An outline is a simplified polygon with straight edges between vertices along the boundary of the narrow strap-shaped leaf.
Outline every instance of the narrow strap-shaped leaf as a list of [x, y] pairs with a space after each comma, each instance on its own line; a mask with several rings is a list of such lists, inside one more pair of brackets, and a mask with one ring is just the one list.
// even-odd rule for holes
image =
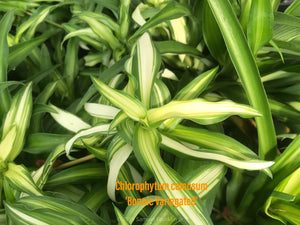
[[88, 15], [83, 14], [79, 14], [79, 18], [88, 23], [92, 30], [103, 40], [107, 43], [108, 43], [111, 48], [114, 49], [121, 48], [122, 45], [121, 44], [117, 38], [116, 38], [112, 32], [112, 30], [104, 24], [100, 22], [96, 19]]
[[201, 55], [202, 57], [202, 53], [195, 48], [187, 44], [182, 43], [177, 41], [171, 40], [167, 40], [169, 41], [155, 41], [154, 43], [161, 55], [162, 54], [166, 54], [170, 53], [179, 54], [183, 54], [200, 57]]
[[[4, 203], [7, 215], [14, 223], [18, 223], [19, 222], [21, 224], [25, 222], [26, 223], [29, 225], [33, 225], [37, 224], [44, 225], [48, 225], [48, 223], [49, 221], [56, 222], [58, 221], [54, 219], [49, 216], [44, 216], [41, 218], [35, 218], [39, 216], [36, 216], [35, 213], [30, 213], [29, 210], [19, 208], [14, 206], [14, 205], [7, 202]], [[66, 222], [67, 221], [63, 221], [64, 219], [61, 221], [59, 221], [63, 224], [67, 225]]]
[[278, 9], [278, 8], [280, 4], [281, 0], [271, 0], [271, 2], [273, 9], [274, 12], [279, 10]]
[[[218, 68], [219, 67], [216, 67], [202, 74], [201, 74], [195, 78], [189, 83], [184, 87], [175, 95], [174, 100], [189, 100], [199, 96], [202, 92], [204, 92], [207, 87], [211, 82], [214, 78], [217, 72]], [[164, 128], [167, 129], [171, 129], [173, 128], [183, 120], [181, 119], [169, 119], [163, 123]]]
[[116, 183], [120, 169], [130, 155], [132, 151], [133, 147], [125, 143], [125, 145], [118, 149], [116, 153], [112, 156], [112, 158], [109, 163], [109, 171], [107, 185], [107, 193], [110, 198], [114, 201], [116, 201], [115, 193], [116, 187]]
[[[276, 154], [276, 139], [274, 127], [269, 106], [265, 92], [261, 82], [259, 72], [247, 43], [240, 25], [228, 0], [221, 1], [211, 0], [207, 0], [219, 26], [226, 44], [231, 60], [241, 80], [249, 100], [250, 104], [262, 114], [262, 117], [256, 117], [259, 141], [259, 154], [262, 159], [273, 159]], [[260, 98], [260, 102], [256, 100]]]
[[147, 109], [150, 107], [150, 102], [152, 89], [154, 81], [160, 67], [161, 61], [160, 54], [159, 54], [151, 40], [150, 36], [146, 31], [137, 41], [135, 54], [131, 57], [133, 57], [131, 65], [132, 65], [132, 74], [138, 78], [139, 84], [140, 99]]
[[57, 32], [55, 31], [56, 32], [50, 31], [52, 32], [47, 32], [40, 36], [24, 42], [18, 44], [11, 47], [10, 46], [9, 52], [10, 52], [8, 60], [10, 69], [11, 68], [14, 68], [20, 64], [32, 51], [33, 49], [42, 43], [54, 34]]
[[250, 210], [253, 212], [265, 202], [270, 195], [274, 189], [282, 180], [288, 176], [297, 169], [299, 168], [300, 158], [300, 135], [298, 135], [289, 145], [281, 155], [275, 159], [275, 164], [270, 167], [273, 174], [274, 178], [273, 180], [268, 180], [265, 174], [260, 174], [256, 179], [252, 181], [252, 184], [248, 188], [246, 192], [248, 194], [244, 196], [239, 207], [240, 213], [244, 214]]
[[26, 21], [19, 26], [18, 27], [16, 33], [14, 42], [16, 43], [14, 44], [18, 44], [20, 39], [21, 39], [23, 33], [32, 26], [35, 27], [40, 23], [43, 21], [53, 8], [58, 7], [56, 6], [48, 6], [42, 5], [36, 10], [34, 12]]
[[80, 16], [84, 16], [89, 17], [95, 19], [100, 22], [107, 26], [108, 27], [113, 31], [116, 32], [120, 29], [119, 24], [115, 22], [112, 18], [104, 13], [97, 13], [89, 11], [83, 11], [77, 14], [80, 18]]
[[119, 13], [120, 17], [119, 15], [120, 31], [119, 30], [120, 37], [121, 39], [125, 39], [127, 36], [129, 28], [130, 22], [129, 12], [130, 6], [131, 1], [129, 0], [121, 0], [121, 3]]
[[[8, 11], [2, 18], [0, 22], [0, 27], [1, 31], [0, 36], [0, 82], [4, 82], [7, 81], [8, 58], [9, 53], [9, 49], [7, 41], [7, 36], [12, 25], [12, 24], [14, 17], [14, 12], [12, 11]], [[1, 90], [0, 93], [0, 100], [1, 104], [0, 109], [0, 116], [3, 116], [9, 109], [10, 101], [11, 101], [9, 93], [7, 90]]]
[[162, 80], [156, 80], [153, 86], [151, 97], [151, 108], [154, 108], [162, 106], [166, 104], [170, 101], [171, 97], [171, 94], [168, 88]]
[[[223, 178], [226, 172], [226, 168], [222, 164], [218, 163], [212, 163], [198, 168], [196, 171], [192, 171], [193, 175], [188, 178], [185, 177], [188, 183], [197, 183], [207, 185], [207, 189], [203, 188], [197, 189], [196, 191], [200, 199], [204, 199], [207, 195], [208, 197], [212, 191], [217, 188], [220, 182]], [[171, 213], [169, 209], [160, 206], [156, 206], [152, 211], [147, 221], [145, 221], [144, 225], [152, 225], [159, 224], [170, 225], [174, 224], [177, 218]], [[157, 221], [156, 218], [162, 218], [163, 221]], [[134, 210], [132, 209], [128, 209], [128, 210]], [[125, 213], [126, 216], [126, 210]]]
[[79, 203], [81, 203], [88, 207], [90, 209], [95, 212], [99, 211], [98, 210], [107, 199], [108, 201], [107, 191], [105, 186], [101, 183], [98, 183], [93, 185], [91, 191], [86, 193], [82, 198], [81, 198]]
[[120, 111], [113, 120], [110, 125], [110, 130], [114, 129], [115, 128], [125, 120], [129, 118], [123, 111]]
[[79, 29], [81, 28], [70, 24], [65, 24], [67, 23], [63, 24], [62, 23], [63, 28], [68, 32], [69, 32], [66, 36], [65, 34], [63, 41], [61, 42], [61, 46], [62, 46], [64, 42], [70, 38], [75, 37], [77, 37], [82, 41], [90, 45], [99, 50], [101, 50], [103, 45], [102, 43], [97, 40], [98, 38], [98, 37], [91, 28], [87, 28]]
[[[299, 185], [300, 179], [300, 168], [298, 168], [290, 175], [282, 181], [281, 182], [274, 190], [278, 192], [282, 192], [293, 196], [298, 198], [300, 195]], [[287, 201], [292, 201], [295, 199], [290, 200], [290, 197], [286, 196], [288, 197]], [[274, 196], [273, 194], [272, 196]]]
[[295, 13], [296, 15], [299, 9], [300, 3], [300, 1], [298, 0], [296, 0], [291, 3], [293, 4], [289, 4], [291, 5], [284, 11], [285, 14], [289, 14], [293, 15]]
[[2, 90], [6, 89], [11, 86], [16, 85], [24, 85], [24, 83], [17, 81], [3, 81], [5, 82], [0, 82], [0, 91], [4, 91]]
[[241, 13], [240, 20], [239, 18], [242, 27], [245, 32], [247, 30], [247, 26], [249, 19], [249, 17], [251, 9], [252, 1], [254, 0], [242, 0], [241, 3]]
[[192, 149], [184, 145], [177, 141], [172, 139], [165, 136], [162, 136], [162, 147], [164, 147], [164, 149], [169, 151], [177, 155], [195, 158], [199, 158], [206, 159], [215, 160], [240, 169], [253, 170], [258, 170], [266, 168], [271, 166], [275, 163], [273, 162], [269, 162], [255, 159], [247, 160], [241, 160], [234, 157], [234, 156], [221, 151], [205, 149]]
[[145, 24], [146, 22], [142, 15], [141, 10], [142, 12], [142, 9], [146, 8], [149, 6], [142, 3], [140, 3], [135, 9], [133, 13], [132, 14], [132, 18], [135, 22], [141, 26]]
[[209, 50], [211, 55], [222, 65], [224, 65], [226, 61], [227, 52], [226, 51], [226, 46], [224, 45], [224, 41], [221, 33], [215, 18], [214, 17], [212, 12], [207, 2], [208, 1], [204, 1], [203, 14], [203, 19], [202, 28], [204, 40]]
[[258, 0], [252, 0], [252, 5], [251, 7], [249, 19], [247, 27], [247, 36], [249, 45], [254, 55], [256, 55], [258, 50], [272, 39], [273, 33], [273, 19], [274, 21], [273, 11], [271, 3], [271, 0], [266, 0], [262, 1]]
[[45, 163], [37, 170], [32, 173], [32, 176], [34, 180], [38, 187], [42, 189], [48, 178], [52, 170], [52, 168], [54, 164], [58, 157], [64, 154], [64, 145], [62, 144], [58, 146], [57, 146], [49, 155], [47, 158]]
[[110, 120], [115, 118], [116, 116], [120, 111], [119, 109], [111, 106], [101, 104], [93, 103], [86, 103], [84, 106], [85, 110], [91, 115], [96, 117], [106, 119], [110, 119]]
[[258, 112], [252, 108], [248, 106], [235, 103], [230, 101], [210, 102], [206, 101], [202, 99], [193, 99], [195, 100], [181, 101], [173, 101], [161, 107], [152, 109], [148, 111], [148, 120], [150, 125], [155, 126], [161, 122], [167, 119], [174, 118], [197, 119], [207, 120], [218, 119], [223, 120], [232, 115], [238, 115], [242, 117], [246, 117], [261, 116]]
[[[135, 219], [143, 208], [147, 206], [146, 204], [142, 204], [140, 205], [129, 205], [126, 209], [124, 213], [124, 216], [130, 225], [131, 224], [133, 223]], [[151, 199], [154, 203], [155, 201], [155, 196], [151, 195], [151, 196], [144, 197], [142, 200], [143, 202], [143, 199], [147, 199], [148, 202]]]
[[6, 136], [3, 137], [0, 143], [0, 153], [1, 153], [0, 157], [0, 161], [1, 163], [5, 161], [8, 157], [13, 148], [13, 145], [17, 135], [17, 130], [16, 126], [12, 126], [11, 128], [6, 135]]
[[[98, 134], [108, 134], [109, 126], [109, 124], [103, 124], [96, 126], [83, 130], [79, 132], [66, 143], [65, 147], [66, 153], [68, 157], [73, 158], [71, 157], [70, 156], [70, 152], [73, 145], [76, 140], [83, 137], [86, 137]], [[110, 131], [110, 133], [114, 133], [114, 131]]]
[[184, 87], [175, 95], [174, 100], [189, 100], [199, 96], [207, 87], [213, 79], [215, 76], [218, 70], [218, 67], [216, 67], [202, 74], [201, 74], [194, 79]]
[[230, 154], [234, 155], [239, 158], [249, 159], [256, 157], [256, 159], [259, 159], [256, 154], [247, 147], [236, 140], [224, 134], [217, 132], [210, 131], [205, 129], [197, 128], [193, 128], [180, 125], [173, 130], [165, 134], [168, 136], [175, 137], [180, 139], [189, 143], [195, 144], [204, 148], [214, 149], [227, 152]]
[[29, 172], [25, 167], [20, 165], [16, 165], [15, 163], [8, 163], [8, 170], [3, 173], [4, 179], [6, 179], [10, 185], [19, 191], [24, 192], [31, 195], [42, 195], [42, 191], [37, 187], [32, 178]]
[[136, 99], [124, 92], [119, 91], [111, 88], [105, 84], [101, 81], [93, 77], [92, 76], [92, 80], [94, 84], [101, 94], [105, 96], [110, 102], [124, 111], [127, 115], [133, 119], [138, 121], [143, 120], [146, 118], [146, 110], [143, 104]]
[[276, 219], [278, 219], [283, 222], [288, 222], [292, 224], [299, 224], [300, 222], [299, 214], [300, 212], [300, 208], [299, 206], [295, 204], [291, 205], [291, 204], [284, 202], [280, 201], [271, 204], [268, 210], [270, 214], [274, 219], [274, 215], [276, 215]]
[[[76, 140], [80, 138], [89, 136], [99, 134], [107, 134], [109, 129], [109, 124], [104, 124], [96, 126], [80, 131], [68, 141], [65, 146], [66, 155], [71, 158], [70, 156], [70, 152], [73, 145]], [[113, 133], [113, 131], [110, 132]]]
[[[47, 104], [48, 101], [55, 91], [57, 86], [57, 82], [52, 82], [48, 84], [44, 89], [35, 99], [35, 103], [43, 104]], [[31, 131], [34, 133], [40, 132], [42, 124], [41, 119], [42, 121], [43, 114], [38, 114], [40, 115], [35, 115], [32, 117], [31, 126]], [[55, 112], [54, 108], [53, 111]], [[50, 107], [49, 105], [48, 107]]]
[[75, 166], [65, 169], [55, 174], [48, 179], [46, 185], [50, 185], [53, 186], [67, 184], [87, 182], [95, 180], [97, 181], [102, 178], [106, 178], [107, 174], [106, 169], [103, 163], [87, 163]]
[[138, 37], [150, 28], [151, 28], [161, 23], [169, 20], [178, 18], [182, 16], [188, 15], [191, 13], [190, 12], [187, 8], [180, 4], [174, 1], [172, 1], [154, 16], [150, 19], [137, 30], [130, 38], [130, 40], [132, 40]]
[[114, 205], [113, 204], [115, 212], [118, 220], [118, 224], [121, 225], [129, 225], [128, 221], [126, 219], [120, 210]]
[[13, 147], [5, 160], [9, 161], [13, 161], [18, 155], [22, 149], [24, 142], [25, 134], [28, 127], [31, 115], [32, 107], [32, 97], [31, 93], [32, 87], [31, 83], [24, 87], [20, 90], [13, 99], [11, 106], [7, 114], [4, 122], [3, 127], [2, 137], [5, 137], [10, 130], [12, 126], [16, 125], [17, 137], [14, 142]]
[[28, 153], [34, 154], [38, 154], [53, 151], [53, 149], [57, 147], [57, 146], [66, 142], [70, 139], [70, 135], [59, 134], [49, 133], [32, 133], [27, 136], [26, 144], [23, 151], [30, 152]]
[[53, 118], [62, 126], [67, 129], [75, 133], [83, 129], [86, 129], [91, 127], [91, 126], [75, 115], [73, 114], [63, 110], [51, 104], [49, 105], [57, 112], [55, 113], [50, 113]]
[[78, 50], [79, 52], [79, 39], [78, 39], [74, 37], [74, 38], [69, 39], [66, 50], [65, 60], [64, 71], [64, 76], [63, 76], [65, 79], [69, 89], [67, 90], [70, 92], [70, 96], [73, 97], [74, 95], [74, 81], [78, 73], [79, 69]]
[[[60, 223], [59, 219], [62, 219], [63, 222], [66, 220], [66, 224], [82, 225], [100, 225], [105, 224], [103, 220], [89, 209], [83, 205], [67, 200], [61, 198], [57, 198], [46, 196], [32, 196], [28, 197], [25, 197], [16, 202], [15, 206], [19, 206], [21, 210], [22, 209], [27, 209], [28, 215], [31, 215], [30, 211], [37, 220], [38, 218], [43, 219], [44, 214], [47, 218], [51, 214], [55, 222], [49, 222], [46, 220], [47, 224], [54, 224], [56, 223], [61, 224], [65, 224], [65, 223]], [[35, 224], [40, 224], [39, 222]]]
[[[159, 152], [158, 143], [159, 145], [159, 137], [157, 132], [153, 129], [145, 129], [139, 125], [136, 130], [134, 136], [134, 152], [137, 158], [139, 162], [144, 161], [144, 162], [155, 177], [158, 183], [164, 183], [170, 185], [173, 183], [183, 183], [183, 181], [179, 178], [178, 174], [164, 163], [161, 158]], [[169, 207], [175, 215], [179, 216], [184, 219], [187, 224], [212, 224], [211, 220], [208, 214], [202, 204], [198, 199], [195, 205], [183, 205], [179, 207]], [[189, 199], [196, 198], [196, 194], [194, 192], [186, 190], [173, 190], [170, 189], [162, 191], [162, 195], [164, 198], [177, 199], [182, 199], [187, 198]], [[136, 155], [137, 151], [139, 155]]]

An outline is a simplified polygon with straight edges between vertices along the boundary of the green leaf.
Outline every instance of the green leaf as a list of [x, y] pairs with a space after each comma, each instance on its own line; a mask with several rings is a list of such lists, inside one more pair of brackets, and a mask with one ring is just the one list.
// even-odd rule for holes
[[[184, 87], [175, 95], [174, 100], [189, 100], [199, 96], [202, 92], [203, 93], [208, 86], [212, 81], [217, 73], [218, 67], [215, 68], [210, 70], [202, 74], [201, 74], [195, 78], [189, 83]], [[166, 121], [165, 121], [163, 125], [166, 129], [171, 129], [173, 128], [183, 120], [181, 119], [170, 119]]]
[[1, 11], [5, 11], [14, 10], [17, 15], [23, 15], [28, 8], [37, 7], [38, 5], [37, 3], [26, 1], [17, 1], [19, 0], [13, 1], [13, 0], [11, 1], [1, 1], [0, 3], [0, 7]]
[[42, 194], [41, 190], [37, 187], [32, 178], [30, 174], [25, 167], [21, 165], [17, 165], [13, 163], [8, 163], [7, 172], [6, 170], [3, 174], [4, 178], [9, 184], [11, 186], [19, 191], [24, 192], [31, 195], [42, 195]]
[[49, 153], [55, 148], [59, 145], [64, 143], [68, 141], [69, 140], [71, 136], [69, 135], [62, 134], [44, 133], [32, 133], [28, 135], [24, 149], [24, 151], [28, 152], [32, 154]]
[[164, 83], [164, 82], [160, 80], [156, 80], [153, 86], [151, 97], [151, 108], [154, 108], [162, 106], [166, 104], [170, 101], [171, 97], [171, 96], [170, 92], [168, 88]]
[[24, 144], [24, 140], [26, 131], [29, 125], [31, 114], [32, 107], [31, 82], [30, 84], [18, 91], [18, 92], [13, 99], [11, 106], [7, 114], [3, 124], [2, 139], [6, 136], [11, 129], [12, 126], [16, 126], [16, 136], [18, 137], [14, 142], [10, 152], [5, 154], [7, 158], [2, 160], [9, 161], [13, 161], [18, 155], [21, 151]]
[[202, 122], [205, 123], [205, 120], [209, 120], [216, 119], [223, 120], [232, 115], [237, 115], [248, 118], [255, 116], [261, 116], [258, 112], [252, 108], [248, 106], [239, 104], [229, 101], [209, 102], [203, 99], [193, 99], [195, 100], [179, 101], [173, 101], [161, 107], [149, 110], [148, 113], [148, 120], [150, 125], [155, 126], [161, 122], [167, 119], [174, 118], [179, 118], [203, 120]]
[[78, 17], [87, 23], [88, 23], [92, 30], [103, 40], [108, 43], [110, 47], [114, 50], [118, 48], [121, 48], [122, 46], [118, 39], [116, 38], [112, 32], [112, 30], [106, 25], [102, 23], [96, 19], [90, 16], [91, 15], [86, 15], [86, 13], [81, 13], [83, 14], [79, 14]]
[[281, 218], [281, 221], [285, 221], [295, 225], [300, 223], [299, 212], [300, 214], [300, 207], [296, 205], [291, 205], [287, 203], [283, 202], [274, 202], [276, 203], [272, 203], [269, 209], [269, 213], [277, 216], [277, 217]]
[[[233, 156], [238, 159], [249, 160], [259, 160], [259, 158], [254, 152], [244, 145], [232, 138], [218, 132], [209, 131], [205, 129], [197, 128], [192, 128], [179, 125], [173, 130], [165, 133], [167, 136], [174, 137], [185, 142], [200, 146], [200, 147], [205, 148], [218, 150], [225, 153]], [[264, 173], [270, 177], [272, 177], [271, 169], [267, 168], [262, 170]]]
[[[5, 82], [7, 81], [7, 77], [8, 61], [9, 49], [7, 41], [7, 37], [10, 29], [11, 29], [12, 23], [14, 19], [14, 11], [11, 10], [6, 13], [2, 18], [0, 22], [1, 31], [0, 38], [0, 82]], [[1, 116], [6, 113], [9, 109], [10, 101], [11, 101], [9, 93], [7, 90], [1, 90], [0, 93], [0, 100], [1, 104], [0, 109], [0, 114]]]
[[[99, 134], [108, 134], [109, 126], [109, 124], [104, 124], [96, 126], [80, 131], [67, 142], [65, 146], [66, 155], [69, 157], [70, 156], [70, 152], [72, 147], [74, 143], [77, 139], [94, 135]], [[111, 133], [115, 132], [113, 131], [109, 132]]]
[[161, 10], [150, 19], [144, 24], [130, 37], [129, 41], [137, 38], [149, 29], [163, 22], [185, 16], [190, 14], [190, 12], [187, 8], [180, 4], [174, 1], [172, 1], [169, 3]]
[[67, 129], [75, 133], [76, 133], [81, 130], [84, 129], [90, 128], [91, 126], [78, 117], [74, 115], [73, 114], [63, 110], [51, 104], [48, 104], [57, 112], [55, 113], [50, 113], [53, 118], [62, 126]]
[[99, 148], [93, 147], [87, 144], [86, 144], [84, 140], [82, 140], [82, 141], [84, 145], [91, 154], [95, 155], [95, 157], [103, 161], [106, 161], [107, 157], [107, 150], [103, 148]]
[[272, 172], [277, 176], [278, 180], [285, 178], [287, 176], [297, 169], [300, 162], [300, 158], [298, 158], [298, 156], [300, 157], [300, 151], [299, 146], [300, 140], [300, 136], [298, 135], [288, 146], [285, 150], [280, 156], [276, 158], [275, 163], [271, 168]]
[[[207, 0], [217, 22], [221, 31], [229, 54], [232, 62], [242, 82], [244, 88], [249, 100], [250, 104], [262, 114], [262, 117], [255, 118], [257, 125], [259, 141], [259, 154], [262, 159], [273, 159], [276, 155], [276, 137], [273, 123], [265, 91], [262, 84], [257, 66], [248, 45], [240, 25], [228, 0], [221, 1]], [[260, 102], [256, 100], [260, 98]]]
[[[49, 99], [54, 93], [54, 90], [55, 92], [57, 86], [57, 82], [52, 82], [48, 84], [40, 94], [36, 97], [34, 102], [40, 104], [46, 105]], [[45, 114], [41, 114], [37, 115], [33, 115], [32, 117], [31, 124], [31, 131], [34, 132], [40, 132], [40, 131], [42, 127], [42, 119], [44, 115]], [[46, 112], [51, 112], [52, 109], [52, 111], [56, 112], [52, 107], [49, 111], [50, 106], [48, 106], [48, 111]]]
[[89, 17], [95, 19], [99, 22], [100, 22], [105, 25], [112, 30], [112, 31], [117, 32], [120, 28], [119, 24], [114, 21], [111, 17], [106, 15], [107, 14], [101, 13], [96, 13], [89, 11], [83, 11], [79, 13], [78, 12], [78, 16], [84, 16]]
[[130, 22], [130, 16], [129, 18], [130, 12], [130, 7], [131, 1], [129, 0], [121, 0], [120, 5], [119, 13], [119, 17], [120, 31], [119, 30], [120, 38], [121, 40], [126, 38], [128, 34]]
[[52, 168], [55, 162], [59, 156], [63, 155], [64, 151], [64, 145], [62, 144], [58, 146], [49, 154], [49, 155], [47, 158], [45, 163], [37, 170], [33, 172], [32, 176], [35, 182], [39, 188], [42, 188], [46, 182], [52, 170]]
[[99, 50], [101, 50], [103, 46], [103, 45], [100, 41], [96, 40], [98, 39], [98, 35], [95, 34], [91, 28], [84, 28], [80, 29], [80, 27], [78, 27], [72, 24], [68, 24], [64, 23], [63, 25], [62, 23], [63, 28], [68, 32], [70, 32], [66, 35], [65, 35], [63, 40], [61, 43], [61, 47], [65, 41], [71, 38], [76, 37], [77, 37], [82, 41], [90, 45]]
[[271, 0], [259, 1], [261, 0], [252, 0], [252, 2], [247, 29], [247, 36], [249, 45], [254, 55], [256, 55], [259, 49], [266, 44], [272, 39], [273, 33], [273, 22], [274, 18], [273, 13], [273, 9], [271, 4]]
[[56, 113], [56, 112], [51, 106], [44, 104], [34, 104], [33, 106], [33, 110], [32, 115], [34, 116], [38, 114], [45, 113], [45, 112]]
[[17, 134], [17, 130], [16, 126], [12, 126], [11, 128], [6, 135], [6, 136], [3, 137], [0, 143], [0, 153], [1, 151], [0, 161], [1, 163], [5, 161], [6, 160], [13, 149], [13, 147]]
[[150, 35], [146, 32], [137, 40], [136, 51], [132, 57], [132, 69], [128, 73], [135, 75], [139, 82], [139, 90], [141, 102], [144, 104], [147, 109], [150, 107], [151, 94], [153, 85], [154, 82], [160, 67], [161, 61], [160, 55], [157, 51], [154, 45], [151, 40]]
[[284, 11], [285, 14], [289, 14], [297, 16], [299, 16], [299, 11], [300, 1], [298, 0], [296, 0], [291, 3], [293, 4], [290, 4], [288, 8]]
[[95, 182], [101, 179], [102, 178], [106, 178], [107, 174], [103, 163], [85, 163], [85, 164], [73, 166], [73, 167], [65, 169], [49, 177], [48, 181], [47, 181], [46, 185], [53, 186], [59, 185], [76, 183], [79, 184], [83, 182]]
[[202, 53], [195, 48], [187, 44], [182, 43], [177, 41], [171, 40], [167, 40], [169, 41], [155, 41], [154, 43], [158, 50], [160, 54], [166, 54], [170, 53], [177, 54], [184, 54], [198, 57], [202, 56]]
[[46, 32], [42, 35], [40, 36], [18, 44], [11, 47], [10, 46], [9, 52], [10, 52], [8, 60], [9, 64], [9, 67], [13, 69], [19, 65], [32, 51], [33, 49], [45, 41], [50, 37], [56, 33], [56, 31], [54, 32], [50, 31], [52, 32]]
[[145, 119], [147, 113], [145, 108], [143, 104], [136, 99], [129, 95], [124, 92], [123, 92], [113, 89], [106, 85], [101, 81], [93, 77], [92, 76], [92, 80], [94, 84], [100, 93], [104, 96], [113, 104], [121, 109], [130, 117], [135, 120], [140, 121]]
[[227, 53], [223, 38], [220, 30], [212, 12], [206, 0], [204, 3], [203, 15], [203, 19], [202, 28], [204, 40], [211, 55], [222, 65], [224, 65], [226, 61]]
[[164, 134], [168, 136], [175, 137], [180, 139], [186, 142], [190, 143], [206, 148], [218, 150], [227, 152], [230, 154], [234, 155], [238, 158], [249, 159], [256, 157], [256, 159], [259, 159], [257, 155], [251, 150], [247, 147], [236, 140], [226, 135], [221, 133], [199, 128], [193, 128], [180, 125], [173, 130]]
[[5, 82], [0, 82], [0, 91], [3, 91], [9, 87], [15, 85], [24, 85], [24, 83], [17, 81], [3, 81]]
[[187, 85], [180, 90], [176, 95], [174, 98], [174, 100], [187, 100], [192, 99], [199, 96], [202, 92], [204, 92], [207, 87], [211, 82], [214, 78], [218, 70], [218, 67], [216, 67], [198, 76], [194, 79]]
[[116, 201], [115, 192], [116, 188], [116, 183], [120, 169], [123, 165], [130, 155], [132, 151], [132, 146], [131, 146], [127, 144], [121, 146], [113, 155], [109, 163], [109, 169], [107, 185], [107, 193], [110, 198], [114, 201]]
[[251, 9], [252, 3], [253, 0], [242, 0], [241, 3], [241, 11], [240, 22], [243, 29], [245, 31], [247, 30], [247, 26], [249, 21], [249, 17]]
[[190, 148], [179, 142], [175, 140], [162, 135], [162, 147], [166, 150], [176, 155], [189, 158], [189, 157], [193, 158], [215, 160], [226, 164], [240, 169], [253, 170], [258, 170], [270, 167], [275, 163], [273, 162], [269, 162], [260, 160], [253, 158], [255, 159], [242, 160], [235, 157], [236, 156], [221, 151], [197, 148]]
[[115, 118], [116, 116], [120, 111], [119, 109], [111, 106], [101, 104], [93, 103], [86, 103], [84, 106], [85, 110], [92, 116], [104, 119], [108, 119], [111, 120]]
[[[141, 204], [142, 205], [131, 205], [127, 206], [125, 211], [124, 213], [124, 217], [128, 222], [128, 224], [132, 224], [133, 223], [135, 219], [144, 207], [146, 207], [146, 203], [145, 205]], [[143, 201], [143, 199], [148, 200], [148, 202], [151, 198], [154, 203], [155, 201], [155, 197], [159, 197], [157, 196], [150, 195], [150, 196], [145, 197], [141, 200]]]
[[[200, 166], [195, 170], [190, 173], [188, 177], [184, 177], [187, 183], [192, 183], [207, 184], [207, 189], [203, 188], [196, 190], [198, 196], [203, 200], [209, 196], [213, 190], [217, 188], [225, 175], [226, 169], [222, 164], [218, 163], [211, 163]], [[158, 223], [157, 218], [162, 218], [164, 225], [172, 225], [177, 219], [170, 211], [167, 207], [159, 206], [155, 206], [147, 220], [144, 224], [146, 225]], [[128, 213], [134, 210], [129, 207], [127, 208], [126, 207], [125, 216], [128, 209]]]
[[79, 203], [83, 204], [93, 211], [96, 212], [97, 212], [104, 202], [108, 199], [106, 186], [101, 183], [98, 183], [93, 185], [90, 192], [88, 192], [81, 198]]
[[[24, 224], [30, 225], [34, 225], [38, 224], [43, 225], [48, 225], [50, 221], [54, 223], [58, 222], [58, 219], [53, 217], [52, 215], [43, 215], [43, 217], [42, 218], [42, 214], [37, 214], [27, 209], [28, 210], [18, 207], [14, 206], [14, 205], [7, 202], [5, 202], [5, 207], [7, 214], [7, 215], [10, 219], [10, 220], [16, 224], [21, 224], [26, 225]], [[59, 223], [67, 225], [67, 221], [63, 217], [59, 222]]]
[[118, 224], [121, 225], [129, 225], [128, 221], [126, 219], [119, 209], [114, 205], [113, 204], [115, 212], [118, 220]]
[[33, 197], [24, 197], [14, 204], [5, 203], [5, 205], [8, 210], [8, 214], [10, 218], [14, 223], [19, 224], [28, 224], [32, 225], [41, 224], [61, 224], [65, 225], [69, 224], [80, 225], [100, 225], [105, 224], [101, 218], [91, 211], [86, 207], [77, 203], [62, 199], [52, 197], [40, 196]]
[[[134, 152], [139, 162], [145, 164], [152, 173], [158, 183], [164, 183], [170, 185], [173, 183], [185, 183], [179, 178], [178, 174], [164, 163], [160, 156], [159, 150], [158, 146], [160, 137], [157, 132], [153, 129], [145, 129], [139, 125], [135, 131], [134, 138], [133, 142]], [[195, 205], [187, 205], [179, 207], [169, 207], [175, 215], [183, 219], [188, 224], [212, 224], [211, 220], [208, 214], [202, 204], [196, 197], [196, 193], [186, 190], [172, 190], [168, 189], [161, 192], [163, 198], [178, 199], [182, 199], [186, 198], [191, 199], [195, 198]]]
[[293, 195], [282, 192], [277, 191], [273, 191], [271, 197], [273, 197], [284, 201], [293, 202], [295, 200], [295, 196], [293, 196]]
[[64, 76], [70, 92], [72, 97], [74, 94], [74, 81], [78, 73], [79, 69], [78, 50], [79, 52], [79, 40], [76, 38], [71, 38], [68, 42], [66, 50], [65, 60], [64, 71]]
[[18, 44], [24, 32], [30, 28], [33, 32], [37, 26], [45, 19], [50, 12], [52, 10], [56, 7], [57, 7], [56, 5], [52, 6], [47, 6], [43, 5], [34, 11], [34, 13], [26, 21], [19, 26], [18, 26], [14, 40], [15, 44]]

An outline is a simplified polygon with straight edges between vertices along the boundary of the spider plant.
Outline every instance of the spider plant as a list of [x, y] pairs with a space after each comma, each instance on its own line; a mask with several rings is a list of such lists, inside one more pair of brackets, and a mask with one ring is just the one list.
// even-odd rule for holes
[[[298, 91], [299, 37], [299, 0], [284, 8], [279, 0], [222, 0], [177, 0], [111, 0], [107, 1], [51, 0], [0, 1], [0, 100], [1, 131], [0, 142], [0, 154], [1, 224], [229, 224], [299, 224], [299, 135], [299, 96]], [[119, 184], [158, 184], [169, 188], [156, 188], [156, 190], [119, 189]], [[175, 184], [202, 184], [198, 190], [170, 189]], [[131, 205], [129, 199], [156, 202], [151, 205], [139, 204]], [[191, 204], [186, 204], [187, 200], [193, 200]]]

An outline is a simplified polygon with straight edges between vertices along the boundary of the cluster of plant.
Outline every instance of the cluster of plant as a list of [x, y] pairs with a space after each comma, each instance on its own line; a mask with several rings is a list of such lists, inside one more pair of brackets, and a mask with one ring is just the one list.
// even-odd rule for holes
[[[282, 12], [277, 11], [281, 0], [71, 0], [2, 0], [0, 4], [0, 167], [0, 224], [20, 225], [63, 224], [164, 224], [275, 224], [300, 224], [300, 135], [300, 85], [300, 1], [296, 0]], [[205, 189], [163, 189], [154, 191], [133, 189], [116, 190], [116, 182], [127, 184], [206, 184]], [[170, 204], [160, 205], [128, 204], [128, 198], [155, 201], [158, 197], [162, 199], [197, 199], [193, 204], [174, 206]]]

